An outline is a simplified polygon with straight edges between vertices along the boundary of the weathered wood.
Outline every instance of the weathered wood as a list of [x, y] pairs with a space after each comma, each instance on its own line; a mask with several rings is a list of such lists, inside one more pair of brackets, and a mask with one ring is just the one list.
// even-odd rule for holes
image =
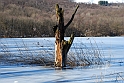
[[69, 22], [64, 26], [64, 15], [63, 17], [64, 13], [64, 10], [62, 8], [61, 9], [57, 3], [55, 7], [56, 11], [57, 23], [57, 25], [53, 27], [53, 32], [54, 30], [56, 40], [55, 41], [55, 67], [66, 67], [67, 54], [69, 50], [74, 39], [74, 33], [72, 34], [71, 35], [70, 39], [68, 41], [64, 40], [64, 34], [66, 29], [71, 23], [76, 13], [78, 8], [80, 7], [78, 5], [75, 10], [75, 11], [72, 16]]

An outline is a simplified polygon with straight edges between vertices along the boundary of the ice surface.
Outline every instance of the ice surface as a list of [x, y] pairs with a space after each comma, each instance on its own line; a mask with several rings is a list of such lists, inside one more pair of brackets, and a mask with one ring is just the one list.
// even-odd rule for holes
[[[124, 37], [83, 37], [85, 38], [77, 37], [79, 38], [75, 38], [74, 42], [71, 48], [71, 50], [76, 49], [80, 49], [81, 46], [85, 46], [88, 48], [97, 47], [97, 45], [101, 52], [104, 56], [106, 60], [106, 64], [104, 65], [99, 65], [97, 66], [91, 65], [87, 67], [78, 67], [73, 69], [57, 70], [51, 67], [36, 66], [24, 65], [11, 65], [6, 65], [0, 64], [0, 83], [124, 83]], [[55, 39], [53, 38], [1, 38], [0, 41], [0, 55], [9, 53], [13, 54], [17, 54], [19, 56], [23, 55], [24, 53], [28, 55], [29, 54], [36, 55], [36, 56], [42, 52], [47, 53], [43, 51], [47, 51], [50, 52], [54, 50], [54, 43]]]

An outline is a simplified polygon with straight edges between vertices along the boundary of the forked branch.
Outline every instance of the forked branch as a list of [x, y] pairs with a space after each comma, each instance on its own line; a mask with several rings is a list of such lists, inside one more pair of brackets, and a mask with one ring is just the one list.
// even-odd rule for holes
[[79, 5], [77, 5], [77, 6], [74, 13], [73, 14], [69, 22], [64, 26], [65, 28], [65, 29], [70, 25], [73, 20], [78, 8], [79, 8]]

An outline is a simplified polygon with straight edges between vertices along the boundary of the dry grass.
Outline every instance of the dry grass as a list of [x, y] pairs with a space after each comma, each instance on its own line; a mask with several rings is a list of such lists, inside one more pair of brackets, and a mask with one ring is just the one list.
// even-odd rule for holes
[[84, 42], [80, 42], [80, 46], [76, 45], [71, 46], [75, 49], [71, 49], [73, 50], [69, 52], [68, 59], [68, 64], [71, 66], [80, 66], [95, 65], [100, 65], [104, 64], [103, 60], [104, 60], [103, 56], [101, 52], [103, 50], [99, 50], [99, 48], [96, 43], [95, 47], [94, 47], [92, 42], [91, 41], [90, 39], [90, 44], [91, 44], [90, 47], [86, 46], [86, 45], [82, 43]]
[[[27, 46], [23, 40], [22, 40], [24, 49], [22, 51], [21, 48], [17, 45], [19, 44], [15, 42], [18, 50], [18, 54], [15, 54], [13, 53], [9, 50], [7, 45], [4, 45], [1, 41], [1, 47], [4, 52], [1, 54], [0, 55], [0, 60], [1, 64], [14, 65], [33, 65], [50, 66], [54, 66], [54, 52], [53, 48], [50, 50], [43, 49], [41, 50], [37, 53], [35, 49], [32, 51], [31, 52], [28, 46]], [[81, 66], [96, 65], [100, 65], [104, 63], [103, 60], [103, 55], [101, 53], [101, 49], [100, 51], [98, 46], [94, 47], [91, 41], [90, 43], [90, 47], [87, 46], [81, 42], [80, 43], [76, 45], [77, 44], [73, 44], [68, 54], [67, 61], [67, 66], [75, 67], [76, 66]], [[40, 46], [36, 45], [37, 48], [43, 48]], [[52, 46], [54, 47], [54, 43]]]

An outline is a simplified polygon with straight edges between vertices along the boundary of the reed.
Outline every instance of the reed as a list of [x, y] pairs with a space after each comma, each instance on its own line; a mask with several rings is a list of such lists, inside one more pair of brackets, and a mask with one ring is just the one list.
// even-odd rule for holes
[[93, 46], [94, 42], [92, 44], [91, 40], [89, 40], [90, 42], [90, 47], [88, 47], [82, 42], [84, 41], [80, 42], [80, 46], [78, 45], [73, 44], [72, 48], [75, 48], [73, 49], [69, 52], [68, 59], [68, 64], [72, 66], [81, 66], [96, 65], [100, 65], [104, 64], [103, 60], [104, 60], [103, 56], [101, 52], [102, 50], [101, 51], [97, 45], [96, 43], [95, 47]]
[[[50, 47], [45, 44], [41, 41], [34, 44], [32, 47], [25, 42], [23, 38], [22, 39], [21, 37], [20, 42], [18, 42], [14, 40], [13, 39], [14, 44], [13, 48], [15, 48], [16, 53], [13, 53], [11, 50], [11, 45], [9, 48], [9, 44], [5, 44], [4, 42], [0, 42], [1, 44], [0, 43], [0, 48], [2, 52], [0, 54], [0, 61], [4, 63], [2, 64], [15, 65], [33, 65], [50, 66], [54, 66], [54, 54], [55, 56], [54, 49], [54, 43], [53, 43], [49, 40], [43, 40], [46, 41], [45, 43], [49, 43], [52, 47]], [[76, 43], [75, 41], [71, 48], [67, 56], [67, 66], [73, 67], [82, 66], [95, 65], [99, 65], [104, 64], [103, 60], [103, 56], [101, 52], [101, 51], [97, 45], [96, 41], [95, 44], [95, 48], [94, 45], [94, 41], [93, 43], [91, 39], [89, 39], [90, 43], [90, 46], [85, 45], [83, 42], [83, 41], [77, 44]]]
[[101, 75], [95, 75], [95, 74], [90, 78], [94, 79], [94, 82], [97, 83], [106, 82], [119, 83], [123, 83], [124, 81], [124, 72], [117, 72], [115, 73], [110, 73], [105, 75], [104, 73], [101, 73]]

